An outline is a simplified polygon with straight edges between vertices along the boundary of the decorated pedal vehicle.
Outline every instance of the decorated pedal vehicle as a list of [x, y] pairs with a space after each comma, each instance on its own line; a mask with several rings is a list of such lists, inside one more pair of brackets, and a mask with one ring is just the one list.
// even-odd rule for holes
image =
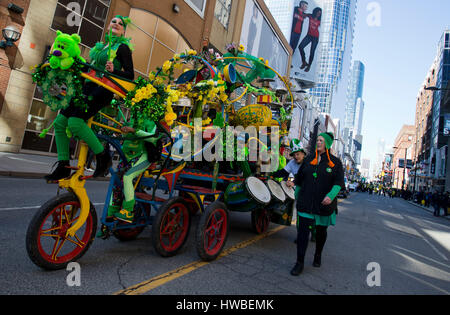
[[[41, 206], [29, 224], [26, 239], [26, 246], [29, 257], [37, 265], [45, 269], [53, 270], [65, 268], [68, 263], [80, 259], [88, 250], [95, 238], [97, 231], [98, 221], [96, 209], [90, 201], [85, 186], [86, 181], [92, 178], [84, 173], [88, 149], [87, 143], [81, 142], [77, 166], [72, 168], [71, 176], [58, 181], [58, 194]], [[137, 180], [136, 187], [136, 203], [134, 207], [134, 221], [126, 223], [109, 217], [109, 207], [114, 188], [123, 188], [121, 173], [132, 165], [133, 161], [129, 159], [124, 149], [124, 143], [128, 141], [132, 147], [133, 142], [140, 142], [142, 137], [121, 135], [123, 126], [127, 120], [118, 106], [119, 117], [111, 117], [102, 112], [88, 120], [88, 126], [100, 128], [102, 132], [97, 135], [105, 144], [105, 148], [113, 147], [119, 156], [119, 164], [117, 169], [110, 168], [111, 176], [110, 187], [100, 223], [99, 236], [106, 238], [112, 235], [123, 241], [135, 239], [147, 225], [154, 225], [154, 231], [162, 231], [153, 236], [155, 249], [163, 256], [174, 255], [185, 243], [190, 227], [190, 214], [186, 212], [186, 207], [170, 198], [163, 199], [147, 193]], [[68, 55], [64, 52], [54, 53], [58, 48], [76, 47], [79, 43], [78, 38], [59, 33], [49, 62], [38, 66], [33, 75], [34, 80], [42, 90], [47, 105], [54, 111], [67, 108], [71, 103], [83, 108], [82, 84], [83, 80], [88, 80], [114, 93], [120, 99], [125, 99], [127, 94], [134, 91], [139, 87], [140, 81], [131, 81], [111, 74], [86, 63], [75, 54], [71, 55], [70, 66], [66, 62], [53, 60], [55, 56], [65, 60]], [[166, 136], [165, 146], [170, 150], [172, 144], [168, 127], [164, 115], [170, 118], [170, 112], [166, 113], [165, 105], [162, 111], [148, 113], [148, 121], [155, 120], [153, 129], [147, 138], [160, 140]], [[159, 152], [153, 152], [151, 167], [154, 171], [155, 176], [162, 177], [177, 172], [177, 168], [169, 169], [165, 167], [169, 159], [162, 160]], [[171, 94], [165, 92], [166, 86], [162, 84], [154, 84], [161, 97], [160, 105], [170, 102]], [[40, 134], [43, 138], [52, 126]], [[60, 194], [61, 189], [68, 192]]]
[[[111, 201], [123, 194], [123, 174], [132, 164], [124, 150], [124, 142], [140, 141], [144, 138], [124, 136], [121, 128], [128, 120], [118, 107], [120, 117], [112, 117], [100, 112], [100, 119], [90, 119], [88, 124], [103, 129], [98, 137], [119, 154], [120, 162], [117, 169], [110, 169], [111, 179], [99, 227], [97, 230], [97, 213], [88, 196], [84, 183], [91, 178], [84, 174], [88, 148], [82, 141], [77, 166], [69, 177], [58, 182], [58, 194], [41, 207], [29, 224], [26, 242], [28, 255], [35, 264], [43, 268], [52, 270], [65, 268], [68, 263], [83, 257], [97, 235], [104, 239], [113, 236], [122, 241], [134, 240], [147, 226], [152, 225], [152, 242], [156, 252], [165, 257], [173, 256], [183, 247], [189, 234], [192, 215], [200, 211], [201, 215], [195, 232], [197, 253], [204, 260], [213, 260], [220, 254], [225, 245], [229, 230], [229, 211], [251, 212], [252, 229], [258, 233], [265, 233], [270, 221], [279, 224], [291, 225], [293, 193], [286, 185], [268, 181], [268, 175], [255, 170], [255, 163], [246, 160], [234, 162], [230, 168], [216, 158], [207, 162], [195, 160], [218, 143], [227, 141], [219, 136], [229, 126], [283, 126], [283, 115], [278, 115], [279, 121], [274, 120], [273, 114], [283, 112], [279, 102], [272, 107], [275, 94], [268, 89], [254, 86], [252, 82], [256, 79], [274, 78], [275, 72], [266, 63], [254, 57], [244, 54], [242, 49], [233, 46], [225, 56], [199, 55], [194, 51], [189, 51], [168, 61], [147, 79], [141, 78], [131, 81], [118, 77], [87, 64], [74, 53], [69, 61], [40, 65], [32, 76], [42, 89], [45, 101], [54, 111], [68, 107], [71, 102], [83, 106], [81, 91], [82, 80], [87, 79], [111, 91], [123, 100], [123, 107], [129, 110], [136, 120], [153, 121], [156, 127], [151, 136], [166, 140], [155, 150], [151, 166], [134, 181], [135, 199], [133, 220], [125, 222], [112, 216], [110, 212]], [[180, 128], [189, 131], [187, 138], [192, 140], [197, 130], [210, 135], [201, 138], [200, 146], [185, 154], [175, 149], [185, 137], [181, 136]], [[250, 93], [258, 95], [262, 102], [235, 110], [233, 104]], [[238, 71], [239, 66], [250, 69], [246, 74]], [[289, 91], [289, 85], [278, 75]], [[247, 139], [244, 146], [248, 146], [252, 139]], [[60, 189], [67, 190], [65, 194], [59, 194]], [[237, 155], [233, 146], [231, 156]], [[81, 72], [88, 67], [89, 73]]]

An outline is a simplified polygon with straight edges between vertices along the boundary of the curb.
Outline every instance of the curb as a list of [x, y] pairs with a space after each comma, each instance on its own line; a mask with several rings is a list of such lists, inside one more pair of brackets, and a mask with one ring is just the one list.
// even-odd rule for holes
[[[429, 208], [424, 207], [420, 205], [410, 201], [406, 201], [409, 203], [415, 206], [427, 211], [427, 212], [434, 213], [434, 210]], [[440, 215], [439, 217], [444, 218], [448, 220], [450, 220], [450, 216], [444, 216]]]

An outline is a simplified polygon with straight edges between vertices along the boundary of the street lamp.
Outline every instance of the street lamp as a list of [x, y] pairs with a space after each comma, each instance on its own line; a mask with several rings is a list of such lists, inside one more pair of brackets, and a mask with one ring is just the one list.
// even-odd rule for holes
[[6, 41], [1, 41], [0, 44], [0, 48], [5, 49], [8, 47], [12, 47], [14, 42], [18, 41], [20, 39], [21, 35], [20, 31], [15, 27], [10, 25], [11, 26], [8, 26], [2, 30], [3, 37], [4, 37]]

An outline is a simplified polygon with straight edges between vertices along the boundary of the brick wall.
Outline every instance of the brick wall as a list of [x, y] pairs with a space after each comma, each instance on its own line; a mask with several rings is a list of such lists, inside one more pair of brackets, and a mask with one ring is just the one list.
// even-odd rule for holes
[[[26, 11], [22, 14], [23, 22], [21, 29], [22, 35], [20, 41], [15, 44], [15, 54], [13, 59], [8, 59], [9, 67], [1, 67], [0, 81], [7, 81], [0, 84], [4, 97], [2, 110], [0, 113], [0, 151], [17, 152], [20, 150], [22, 143], [35, 86], [32, 81], [30, 67], [41, 63], [47, 45], [49, 45], [53, 42], [55, 34], [48, 28], [51, 24], [56, 6], [57, 0], [4, 1], [0, 0], [3, 12], [3, 7], [12, 2], [22, 7], [19, 3], [27, 2]], [[3, 73], [8, 73], [8, 79], [5, 80]]]
[[[24, 27], [30, 1], [31, 0], [0, 0], [0, 31], [4, 29], [5, 27], [10, 25], [15, 26], [21, 33]], [[10, 47], [6, 49], [0, 49], [0, 114], [3, 107], [6, 92], [11, 72], [11, 68], [14, 67], [17, 53], [17, 48], [20, 42], [16, 42], [14, 47]], [[24, 9], [24, 13], [20, 14], [15, 13], [7, 9], [8, 3], [12, 3]], [[4, 40], [2, 35], [2, 40]]]

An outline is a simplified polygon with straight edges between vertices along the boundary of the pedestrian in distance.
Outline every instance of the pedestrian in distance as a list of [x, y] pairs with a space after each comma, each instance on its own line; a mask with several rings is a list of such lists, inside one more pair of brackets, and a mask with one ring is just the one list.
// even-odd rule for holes
[[327, 228], [331, 225], [335, 225], [337, 210], [337, 196], [341, 189], [345, 189], [344, 172], [341, 160], [329, 153], [334, 140], [334, 135], [331, 133], [321, 133], [317, 139], [315, 156], [310, 156], [306, 158], [295, 177], [294, 183], [290, 184], [291, 188], [295, 184], [299, 190], [297, 201], [297, 219], [298, 223], [297, 236], [297, 260], [295, 265], [291, 272], [292, 275], [297, 276], [304, 270], [304, 260], [309, 240], [310, 227], [315, 224], [316, 228], [316, 250], [314, 256], [313, 266], [317, 268], [321, 266], [322, 253], [327, 237]]

